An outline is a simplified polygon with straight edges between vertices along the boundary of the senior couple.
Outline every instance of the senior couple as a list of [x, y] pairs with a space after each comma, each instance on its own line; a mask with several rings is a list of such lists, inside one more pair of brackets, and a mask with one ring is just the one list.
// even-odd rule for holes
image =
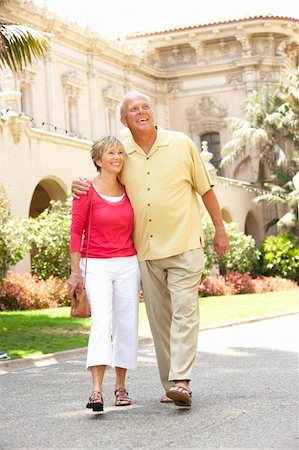
[[[88, 261], [85, 284], [91, 309], [91, 327], [88, 346], [87, 366], [92, 376], [92, 391], [86, 406], [96, 411], [102, 411], [104, 404], [102, 388], [106, 365], [115, 367], [115, 406], [124, 406], [132, 404], [125, 385], [127, 369], [137, 367], [138, 307], [140, 279], [149, 322], [154, 342], [160, 377], [165, 392], [161, 398], [162, 402], [175, 404], [180, 407], [190, 407], [192, 400], [190, 385], [192, 366], [196, 355], [199, 324], [198, 297], [198, 285], [204, 265], [203, 242], [200, 207], [197, 194], [201, 197], [215, 227], [214, 246], [218, 255], [222, 257], [229, 245], [218, 202], [213, 190], [213, 184], [200, 156], [198, 149], [192, 140], [181, 132], [164, 130], [156, 126], [151, 99], [146, 95], [132, 90], [124, 97], [121, 107], [121, 123], [131, 131], [122, 143], [114, 137], [107, 136], [95, 141], [90, 154], [99, 174], [91, 181], [79, 179], [73, 182], [72, 189], [74, 196], [72, 211], [71, 240], [71, 274], [69, 280], [70, 294], [81, 281], [87, 255]], [[92, 208], [88, 256], [87, 247], [90, 204]]]

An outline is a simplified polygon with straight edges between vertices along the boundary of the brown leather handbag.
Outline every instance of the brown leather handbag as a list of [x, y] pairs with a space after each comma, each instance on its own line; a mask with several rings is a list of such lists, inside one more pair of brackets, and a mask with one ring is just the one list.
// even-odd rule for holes
[[89, 221], [88, 232], [87, 247], [85, 265], [85, 271], [83, 285], [77, 287], [74, 292], [71, 298], [71, 308], [70, 313], [71, 317], [83, 318], [87, 318], [91, 316], [91, 313], [86, 291], [85, 289], [85, 285], [87, 266], [87, 261], [89, 249], [90, 232], [91, 228], [92, 204], [92, 196], [93, 188], [91, 187], [90, 203], [89, 214]]

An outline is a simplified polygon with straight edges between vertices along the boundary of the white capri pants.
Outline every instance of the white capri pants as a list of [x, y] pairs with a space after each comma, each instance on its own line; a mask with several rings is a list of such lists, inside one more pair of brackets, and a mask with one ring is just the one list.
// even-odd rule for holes
[[[140, 274], [138, 261], [136, 255], [127, 257], [105, 258], [88, 258], [85, 286], [91, 310], [91, 325], [88, 346], [86, 367], [101, 365], [131, 369], [137, 366], [138, 316], [140, 285]], [[84, 274], [86, 258], [82, 258], [80, 262], [82, 273]]]

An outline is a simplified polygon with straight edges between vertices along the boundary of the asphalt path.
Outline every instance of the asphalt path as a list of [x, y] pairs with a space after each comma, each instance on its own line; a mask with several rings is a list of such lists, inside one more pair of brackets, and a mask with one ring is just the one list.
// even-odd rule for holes
[[90, 377], [85, 368], [85, 354], [71, 356], [63, 362], [37, 367], [13, 368], [0, 376], [1, 401], [0, 448], [4, 450], [15, 449], [138, 449], [273, 449], [298, 450], [298, 384], [299, 314], [285, 317], [201, 332], [198, 347], [198, 353], [192, 379], [193, 403], [190, 409], [179, 408], [171, 404], [161, 404], [159, 400], [162, 391], [159, 381], [153, 345], [142, 345], [139, 350], [139, 363], [137, 369], [129, 372], [127, 388], [134, 402], [130, 407], [115, 407], [113, 403], [114, 373], [112, 369], [107, 370], [104, 386], [104, 413], [95, 413], [85, 408], [90, 389]]

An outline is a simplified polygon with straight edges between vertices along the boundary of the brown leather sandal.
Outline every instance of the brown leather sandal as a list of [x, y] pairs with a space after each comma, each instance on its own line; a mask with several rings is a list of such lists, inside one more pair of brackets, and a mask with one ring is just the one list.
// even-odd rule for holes
[[176, 406], [189, 407], [191, 407], [192, 399], [192, 392], [180, 385], [176, 384], [176, 385], [171, 387], [166, 393], [167, 397], [173, 400]]
[[131, 400], [128, 395], [128, 393], [125, 388], [119, 388], [115, 390], [115, 406], [126, 406], [131, 405]]
[[162, 395], [160, 399], [160, 402], [163, 403], [173, 403], [173, 400], [167, 397], [166, 393]]
[[86, 409], [87, 408], [93, 409], [93, 411], [103, 411], [104, 404], [103, 402], [103, 398], [100, 390], [93, 390], [91, 394], [86, 405]]

